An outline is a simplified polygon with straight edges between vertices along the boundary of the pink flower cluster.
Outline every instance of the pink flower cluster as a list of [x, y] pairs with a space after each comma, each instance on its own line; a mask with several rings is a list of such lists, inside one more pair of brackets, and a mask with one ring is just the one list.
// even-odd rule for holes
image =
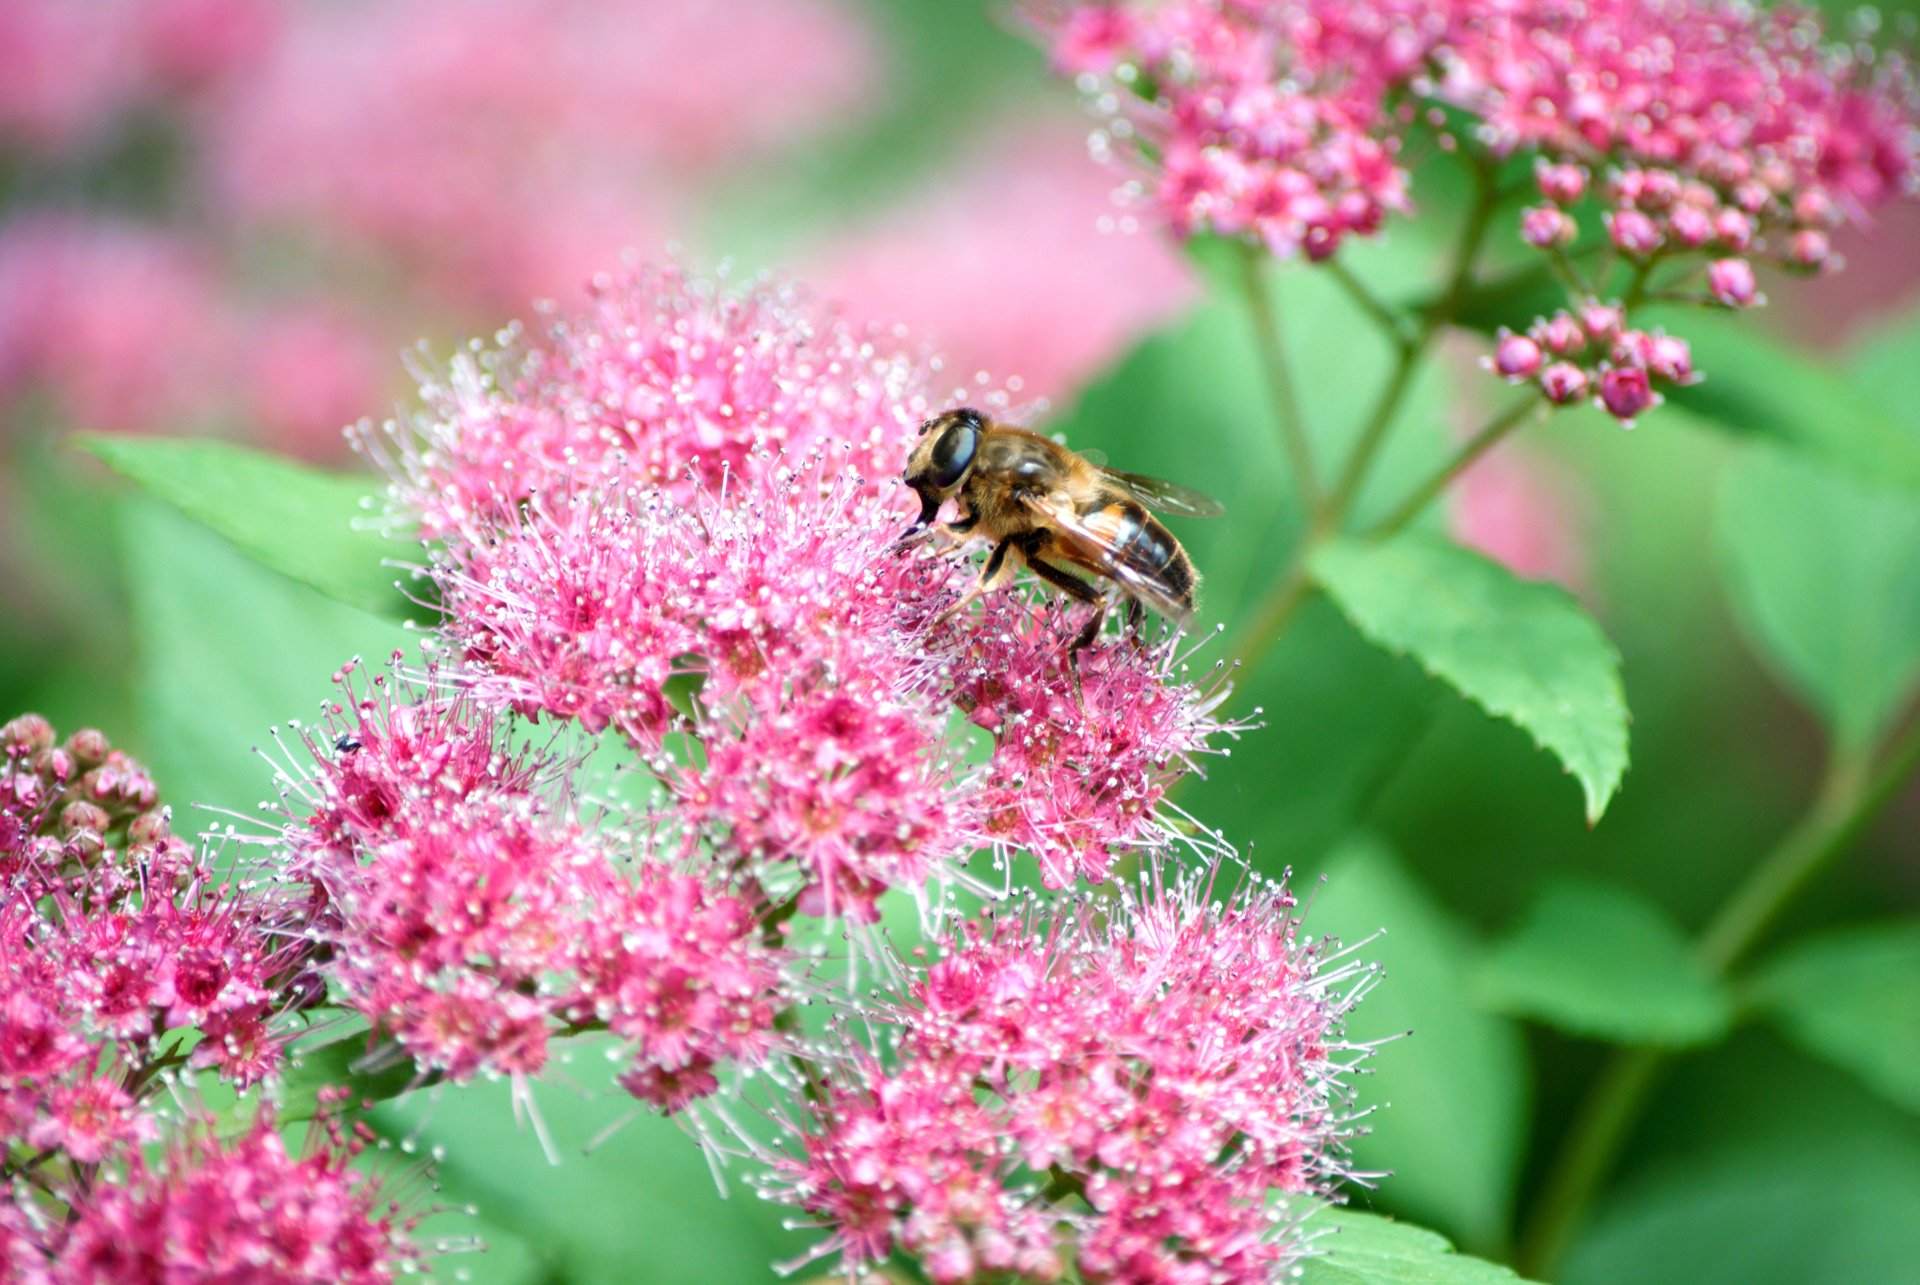
[[[809, 914], [873, 918], [880, 893], [949, 877], [975, 848], [1036, 853], [1051, 883], [1103, 876], [1115, 850], [1165, 841], [1156, 806], [1166, 783], [1221, 730], [1210, 698], [1171, 675], [1171, 645], [1097, 647], [1082, 657], [1086, 702], [1074, 704], [1066, 657], [1072, 626], [1010, 596], [980, 624], [930, 624], [969, 576], [963, 560], [902, 552], [895, 544], [915, 505], [896, 478], [917, 425], [937, 407], [931, 362], [891, 337], [853, 330], [788, 287], [718, 290], [670, 270], [601, 281], [591, 311], [557, 323], [547, 343], [465, 358], [428, 390], [421, 420], [367, 442], [394, 474], [399, 506], [442, 546], [434, 562], [449, 635], [480, 699], [618, 731], [659, 765], [682, 829], [728, 866]], [[997, 740], [992, 770], [966, 772], [946, 726], [957, 703]], [[694, 766], [661, 756], [665, 736], [691, 733], [704, 751]]]
[[1369, 974], [1321, 967], [1321, 950], [1297, 940], [1292, 899], [1281, 888], [1246, 887], [1224, 905], [1212, 902], [1211, 877], [1185, 877], [1163, 886], [1155, 874], [1141, 895], [969, 922], [941, 939], [938, 962], [911, 968], [900, 999], [881, 1013], [890, 1055], [878, 1060], [860, 1037], [846, 1073], [830, 1080], [809, 1107], [794, 1151], [774, 1161], [768, 1191], [823, 1222], [828, 1235], [816, 1253], [838, 1252], [849, 1270], [907, 1251], [939, 1285], [998, 1280], [1053, 1281], [1073, 1270], [1087, 1282], [1275, 1281], [1300, 1252], [1268, 1198], [1275, 1193], [1323, 1190], [1342, 1171], [1337, 1146], [1343, 1123], [1332, 1080], [1359, 1052], [1338, 1041], [1338, 1023]]
[[1405, 175], [1392, 159], [1419, 102], [1444, 103], [1471, 113], [1478, 142], [1500, 156], [1530, 148], [1542, 155], [1541, 190], [1554, 204], [1532, 213], [1527, 235], [1538, 244], [1557, 244], [1578, 231], [1561, 208], [1585, 194], [1584, 164], [1611, 163], [1609, 228], [1616, 247], [1639, 259], [1669, 246], [1747, 252], [1763, 235], [1779, 234], [1778, 256], [1816, 267], [1825, 258], [1825, 233], [1910, 184], [1914, 168], [1914, 101], [1905, 65], [1862, 48], [1828, 47], [1819, 19], [1806, 11], [1767, 11], [1725, 0], [1454, 0], [1438, 5], [1382, 0], [1090, 0], [1032, 6], [1057, 68], [1082, 78], [1126, 127], [1114, 139], [1154, 164], [1162, 209], [1176, 231], [1256, 235], [1279, 252], [1331, 253], [1345, 232], [1371, 232], [1386, 211], [1406, 208]]
[[[284, 933], [289, 915], [266, 890], [224, 884], [209, 860], [172, 835], [146, 771], [90, 728], [58, 742], [47, 720], [28, 714], [0, 727], [0, 873], [6, 880], [0, 919], [0, 1011], [0, 1130], [9, 1139], [64, 1152], [82, 1163], [96, 1163], [113, 1147], [138, 1140], [151, 1129], [132, 1091], [162, 1069], [192, 1061], [246, 1087], [276, 1070], [283, 1034], [274, 1033], [302, 952]], [[191, 1056], [177, 1051], [180, 1034], [199, 1031]]]
[[[0, 1262], [9, 1281], [134, 1282], [169, 1274], [245, 1271], [273, 1280], [385, 1280], [413, 1257], [390, 1216], [374, 1212], [372, 1186], [345, 1167], [355, 1148], [336, 1137], [301, 1162], [289, 1159], [269, 1119], [229, 1146], [180, 1134], [162, 1093], [186, 1068], [207, 1067], [243, 1090], [276, 1076], [296, 1013], [311, 1004], [316, 989], [298, 909], [266, 882], [223, 883], [211, 860], [172, 835], [152, 781], [139, 765], [90, 728], [59, 741], [44, 718], [25, 714], [0, 728], [0, 1140], [8, 1145], [8, 1199], [0, 1205]], [[149, 1169], [145, 1147], [169, 1138], [173, 1153], [163, 1170]]]
[[232, 298], [217, 258], [208, 248], [160, 227], [102, 216], [22, 216], [0, 226], [0, 406], [44, 407], [58, 423], [112, 432], [243, 430], [296, 454], [324, 456], [338, 451], [340, 429], [381, 399], [386, 361], [367, 321], [342, 304], [306, 301], [243, 305]]
[[[265, 0], [7, 0], [0, 19], [0, 151], [21, 169], [0, 212], [0, 436], [31, 426], [240, 436], [312, 458], [339, 454], [341, 427], [390, 402], [402, 371], [391, 355], [416, 336], [520, 311], [535, 296], [567, 291], [627, 246], [662, 243], [713, 191], [717, 175], [826, 132], [871, 101], [879, 72], [879, 43], [849, 0], [741, 0], [722, 9], [697, 0], [362, 0], [316, 5]], [[128, 186], [137, 188], [137, 210], [108, 208]], [[108, 193], [109, 202], [76, 205], [71, 193]]]
[[[1518, 151], [1534, 154], [1540, 202], [1519, 213], [1520, 237], [1546, 254], [1579, 311], [1617, 292], [1631, 309], [1650, 296], [1739, 308], [1760, 304], [1756, 260], [1810, 273], [1835, 267], [1832, 232], [1914, 185], [1920, 102], [1906, 61], [1863, 45], [1829, 45], [1819, 18], [1799, 8], [1772, 10], [1730, 0], [1455, 0], [1439, 5], [1390, 0], [1095, 0], [1031, 5], [1058, 68], [1075, 75], [1112, 117], [1104, 142], [1146, 164], [1162, 216], [1180, 237], [1206, 232], [1255, 239], [1279, 254], [1331, 255], [1346, 234], [1374, 232], [1387, 212], [1408, 209], [1407, 178], [1395, 159], [1410, 131], [1464, 112], [1471, 135], [1441, 142], [1474, 149], [1483, 168]], [[1658, 387], [1690, 378], [1681, 341], [1624, 329], [1542, 318], [1527, 335], [1504, 338], [1492, 364], [1507, 379], [1534, 380], [1556, 404], [1591, 399], [1625, 422], [1658, 401]]]
[[528, 1076], [543, 1070], [554, 1034], [606, 1031], [623, 1042], [630, 1061], [621, 1081], [632, 1093], [668, 1111], [715, 1089], [717, 1066], [759, 1062], [772, 1047], [774, 1017], [785, 1004], [782, 951], [764, 941], [754, 902], [654, 857], [641, 840], [589, 832], [549, 803], [554, 763], [507, 751], [504, 727], [467, 699], [411, 689], [395, 700], [383, 675], [355, 698], [350, 667], [337, 677], [354, 703], [330, 709], [331, 748], [311, 745], [316, 765], [287, 802], [301, 811], [281, 836], [296, 874], [314, 890], [314, 934], [330, 949], [326, 971], [346, 1006], [358, 1011], [425, 1068], [459, 1080], [481, 1071]]
[[1590, 400], [1630, 428], [1637, 416], [1661, 401], [1660, 389], [1697, 381], [1687, 341], [1656, 329], [1650, 332], [1627, 328], [1625, 307], [1589, 299], [1574, 314], [1564, 310], [1535, 322], [1524, 336], [1502, 329], [1486, 366], [1512, 384], [1531, 383], [1555, 405], [1567, 405]]
[[663, 240], [670, 220], [692, 204], [701, 176], [831, 127], [869, 100], [875, 86], [877, 51], [867, 27], [845, 0], [740, 0], [720, 8], [698, 0], [414, 0], [361, 3], [297, 7], [269, 56], [257, 61], [207, 132], [211, 187], [244, 228], [295, 232], [324, 255], [374, 272], [397, 273], [475, 316], [519, 311], [531, 298], [573, 285], [627, 246]]
[[216, 91], [272, 43], [280, 25], [282, 0], [100, 0], [80, 6], [60, 0], [11, 0], [0, 12], [0, 63], [8, 72], [0, 81], [0, 142], [43, 152], [97, 145], [137, 113], [162, 108], [184, 109]]
[[367, 1148], [366, 1136], [349, 1137], [330, 1119], [302, 1156], [290, 1153], [271, 1112], [267, 1112], [231, 1141], [219, 1138], [210, 1119], [182, 1131], [157, 1166], [132, 1149], [114, 1171], [100, 1175], [64, 1226], [38, 1229], [16, 1204], [0, 1205], [0, 1255], [13, 1251], [11, 1280], [66, 1285], [143, 1285], [155, 1281], [201, 1280], [382, 1285], [416, 1268], [419, 1254], [405, 1240], [413, 1225], [382, 1193], [382, 1184], [352, 1163]]
[[1023, 603], [994, 603], [981, 629], [954, 639], [959, 655], [951, 697], [973, 725], [994, 735], [993, 756], [975, 799], [987, 841], [1002, 855], [1024, 850], [1037, 858], [1045, 885], [1064, 889], [1079, 879], [1102, 880], [1129, 846], [1164, 846], [1176, 839], [1177, 829], [1161, 820], [1167, 790], [1178, 778], [1198, 768], [1197, 758], [1219, 733], [1237, 730], [1213, 717], [1228, 692], [1218, 674], [1198, 687], [1185, 681], [1179, 652], [1166, 644], [1143, 653], [1131, 643], [1097, 647], [1070, 661], [1062, 644], [1062, 628], [1056, 615], [1035, 613]]
[[1408, 210], [1408, 177], [1398, 158], [1400, 144], [1390, 98], [1419, 71], [1436, 35], [1429, 7], [1392, 0], [1354, 5], [1325, 0], [1291, 3], [1195, 0], [1030, 4], [1028, 8], [1048, 41], [1056, 68], [1078, 78], [1112, 118], [1102, 143], [1149, 166], [1156, 208], [1179, 237], [1210, 233], [1254, 239], [1283, 257], [1302, 251], [1315, 260], [1333, 255], [1347, 236], [1377, 233], [1388, 213]]

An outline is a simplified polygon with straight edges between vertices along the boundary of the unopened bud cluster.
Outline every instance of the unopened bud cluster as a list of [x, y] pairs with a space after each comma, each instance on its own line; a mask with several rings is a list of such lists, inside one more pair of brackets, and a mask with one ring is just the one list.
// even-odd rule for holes
[[10, 1280], [130, 1282], [164, 1278], [377, 1282], [413, 1261], [401, 1220], [372, 1179], [348, 1164], [365, 1144], [337, 1131], [316, 1137], [303, 1156], [288, 1153], [270, 1113], [248, 1107], [221, 1130], [178, 1105], [189, 1091], [176, 1082], [184, 1071], [202, 1067], [243, 1091], [270, 1081], [281, 1069], [298, 1013], [313, 1003], [315, 988], [300, 909], [275, 883], [216, 868], [212, 857], [173, 835], [153, 782], [141, 765], [91, 728], [60, 740], [46, 719], [29, 713], [0, 726], [0, 961], [0, 1140], [6, 1144], [9, 1198], [0, 1204], [0, 1260]]

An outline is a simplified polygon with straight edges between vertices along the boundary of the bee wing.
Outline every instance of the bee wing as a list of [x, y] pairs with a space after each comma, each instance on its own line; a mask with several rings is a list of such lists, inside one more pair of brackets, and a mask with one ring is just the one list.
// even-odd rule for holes
[[1063, 499], [1028, 494], [1021, 497], [1023, 503], [1047, 520], [1064, 552], [1111, 579], [1126, 593], [1167, 619], [1178, 622], [1186, 620], [1192, 613], [1186, 605], [1170, 595], [1149, 573], [1127, 559], [1115, 547], [1110, 536], [1093, 528]]
[[1198, 518], [1218, 517], [1225, 513], [1224, 506], [1205, 494], [1156, 477], [1122, 472], [1102, 468], [1101, 473], [1105, 479], [1131, 494], [1152, 510]]

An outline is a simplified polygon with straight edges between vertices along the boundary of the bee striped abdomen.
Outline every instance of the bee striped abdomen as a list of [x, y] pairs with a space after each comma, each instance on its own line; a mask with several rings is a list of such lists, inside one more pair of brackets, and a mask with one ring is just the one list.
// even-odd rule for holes
[[1098, 507], [1082, 515], [1086, 526], [1105, 537], [1114, 557], [1151, 581], [1187, 611], [1193, 610], [1196, 578], [1191, 562], [1172, 533], [1135, 501], [1109, 493], [1102, 496]]

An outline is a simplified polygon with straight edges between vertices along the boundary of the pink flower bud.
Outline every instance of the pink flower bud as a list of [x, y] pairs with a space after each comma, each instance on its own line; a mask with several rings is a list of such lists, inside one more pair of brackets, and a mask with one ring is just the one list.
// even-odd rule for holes
[[1618, 305], [1604, 304], [1590, 299], [1581, 309], [1580, 319], [1591, 342], [1600, 345], [1609, 344], [1620, 335], [1625, 319], [1622, 309]]
[[1620, 172], [1613, 177], [1610, 184], [1614, 197], [1619, 204], [1628, 206], [1638, 205], [1645, 190], [1647, 175], [1645, 171], [1637, 169], [1629, 169]]
[[1832, 258], [1831, 243], [1826, 233], [1813, 228], [1804, 228], [1794, 233], [1789, 244], [1789, 261], [1798, 266], [1812, 270], [1819, 270], [1829, 266]]
[[1567, 244], [1573, 240], [1577, 232], [1577, 226], [1573, 218], [1554, 205], [1529, 207], [1521, 216], [1521, 236], [1529, 244], [1544, 249]]
[[1493, 371], [1512, 382], [1519, 382], [1531, 378], [1541, 367], [1543, 355], [1540, 345], [1531, 338], [1503, 330], [1500, 334], [1492, 361]]
[[1580, 166], [1570, 163], [1550, 163], [1543, 160], [1536, 168], [1536, 176], [1540, 191], [1547, 199], [1560, 205], [1567, 205], [1579, 201], [1585, 193], [1587, 185], [1587, 175]]
[[49, 748], [38, 752], [31, 760], [35, 773], [57, 784], [63, 784], [70, 779], [77, 768], [71, 753], [59, 748]]
[[1600, 400], [1607, 411], [1622, 422], [1630, 424], [1634, 418], [1654, 404], [1656, 399], [1651, 387], [1648, 373], [1645, 369], [1635, 366], [1610, 368], [1601, 375], [1599, 392]]
[[1561, 361], [1547, 366], [1540, 374], [1540, 385], [1545, 396], [1555, 404], [1564, 405], [1578, 402], [1586, 396], [1589, 385], [1588, 376], [1581, 368], [1569, 362]]
[[1668, 216], [1668, 230], [1673, 239], [1683, 247], [1691, 249], [1700, 247], [1713, 239], [1714, 231], [1712, 219], [1704, 210], [1692, 205], [1677, 205]]
[[1729, 249], [1738, 252], [1746, 250], [1752, 242], [1754, 229], [1752, 220], [1746, 213], [1731, 207], [1722, 207], [1713, 217], [1716, 238]]
[[1637, 258], [1645, 258], [1661, 248], [1662, 238], [1659, 229], [1650, 216], [1637, 209], [1622, 209], [1611, 212], [1607, 218], [1607, 226], [1611, 239], [1622, 252]]
[[1673, 171], [1663, 170], [1646, 172], [1637, 204], [1643, 209], [1657, 212], [1669, 208], [1679, 197], [1682, 186], [1680, 178]]
[[1559, 311], [1550, 319], [1536, 324], [1532, 332], [1546, 350], [1558, 356], [1564, 356], [1580, 352], [1587, 346], [1588, 336], [1583, 326], [1565, 311]]
[[92, 765], [100, 762], [106, 758], [110, 749], [110, 744], [105, 734], [98, 729], [84, 728], [71, 733], [65, 746], [76, 760], [85, 765]]
[[1611, 348], [1610, 359], [1614, 365], [1646, 368], [1650, 361], [1654, 337], [1645, 332], [1637, 330], [1627, 330], [1622, 332]]
[[1769, 204], [1773, 196], [1764, 184], [1753, 179], [1740, 183], [1734, 190], [1733, 197], [1735, 204], [1742, 210], [1749, 214], [1757, 214]]
[[1692, 367], [1690, 349], [1685, 340], [1675, 336], [1659, 334], [1654, 336], [1646, 349], [1646, 365], [1651, 374], [1657, 378], [1676, 384], [1688, 384], [1698, 379]]
[[37, 714], [23, 714], [0, 726], [0, 750], [27, 753], [51, 747], [54, 739], [54, 730], [46, 718]]
[[1709, 266], [1708, 277], [1709, 289], [1714, 298], [1727, 307], [1744, 308], [1754, 306], [1764, 301], [1758, 290], [1754, 270], [1746, 259], [1728, 258], [1715, 261]]
[[1827, 193], [1819, 189], [1807, 189], [1797, 194], [1792, 205], [1795, 221], [1810, 227], [1832, 227], [1841, 221], [1840, 209]]

